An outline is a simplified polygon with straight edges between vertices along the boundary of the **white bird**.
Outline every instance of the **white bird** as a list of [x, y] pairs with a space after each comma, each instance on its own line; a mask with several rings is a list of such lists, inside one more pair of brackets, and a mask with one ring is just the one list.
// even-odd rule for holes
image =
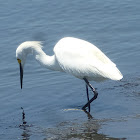
[[[87, 96], [88, 102], [84, 105], [82, 109], [85, 110], [87, 106], [88, 108], [90, 113], [90, 103], [97, 98], [98, 93], [97, 92], [92, 86], [89, 82], [90, 81], [103, 81], [107, 79], [115, 80], [119, 80], [123, 78], [123, 76], [114, 63], [99, 49], [94, 45], [86, 41], [77, 38], [69, 37], [65, 37], [58, 41], [54, 48], [54, 55], [50, 56], [46, 55], [46, 54], [42, 49], [42, 43], [38, 41], [26, 41], [19, 45], [16, 51], [16, 57], [20, 66], [20, 77], [21, 87], [22, 89], [23, 71], [24, 65], [28, 54], [33, 54], [36, 60], [43, 66], [51, 70], [64, 72], [72, 75], [76, 77], [85, 81], [86, 85]], [[90, 87], [94, 94], [93, 98], [89, 100], [88, 89], [88, 87]]]

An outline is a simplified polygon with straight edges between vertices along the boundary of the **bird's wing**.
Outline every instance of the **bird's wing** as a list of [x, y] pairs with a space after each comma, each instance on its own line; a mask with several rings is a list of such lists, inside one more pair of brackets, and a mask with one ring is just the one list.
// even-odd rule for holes
[[64, 38], [58, 42], [54, 48], [54, 52], [56, 56], [58, 62], [62, 69], [66, 72], [74, 75], [75, 76], [84, 76], [103, 77], [108, 78], [106, 72], [104, 74], [104, 67], [110, 66], [111, 67], [115, 67], [116, 69], [116, 65], [100, 50], [97, 47], [90, 43], [86, 41], [78, 39], [72, 38]]

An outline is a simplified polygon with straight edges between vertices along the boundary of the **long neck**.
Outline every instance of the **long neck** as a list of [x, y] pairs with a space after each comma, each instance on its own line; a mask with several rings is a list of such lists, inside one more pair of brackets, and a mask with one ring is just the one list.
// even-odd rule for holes
[[36, 48], [32, 48], [33, 50], [32, 51], [34, 56], [37, 61], [37, 62], [41, 63], [39, 64], [49, 69], [58, 71], [62, 71], [62, 70], [57, 61], [55, 57], [55, 55], [51, 56], [46, 55], [41, 48], [35, 49]]

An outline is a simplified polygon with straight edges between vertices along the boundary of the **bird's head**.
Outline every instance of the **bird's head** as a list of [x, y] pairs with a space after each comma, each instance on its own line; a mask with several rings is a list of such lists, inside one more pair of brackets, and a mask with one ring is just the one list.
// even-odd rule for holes
[[29, 54], [35, 54], [33, 55], [39, 54], [42, 47], [41, 43], [42, 44], [40, 41], [27, 41], [22, 43], [21, 43], [16, 50], [16, 57], [20, 67], [20, 78], [21, 88], [22, 90], [23, 75], [23, 70], [28, 53]]

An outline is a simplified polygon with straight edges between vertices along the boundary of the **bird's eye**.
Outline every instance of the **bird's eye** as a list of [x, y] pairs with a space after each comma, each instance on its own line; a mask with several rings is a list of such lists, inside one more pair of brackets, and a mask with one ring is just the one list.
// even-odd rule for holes
[[20, 65], [21, 61], [20, 58], [19, 60], [18, 58], [17, 60]]

